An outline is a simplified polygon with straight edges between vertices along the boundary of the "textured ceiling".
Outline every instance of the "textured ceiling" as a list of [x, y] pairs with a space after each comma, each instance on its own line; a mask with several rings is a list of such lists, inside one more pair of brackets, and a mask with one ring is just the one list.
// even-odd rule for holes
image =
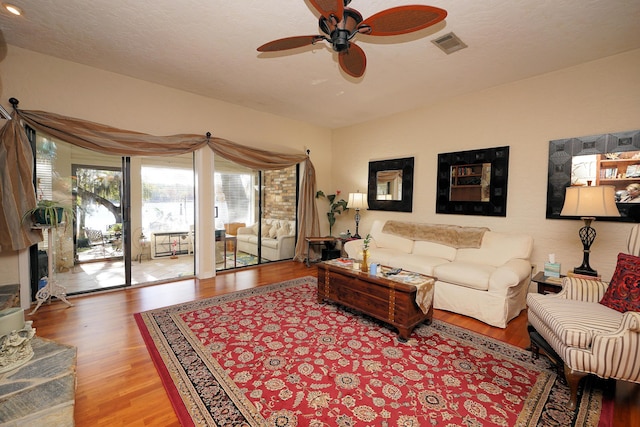
[[[25, 15], [17, 18], [0, 11], [0, 29], [7, 44], [259, 110], [332, 128], [337, 128], [412, 109], [451, 97], [522, 79], [630, 50], [640, 48], [640, 0], [484, 0], [353, 0], [350, 7], [359, 10], [365, 19], [380, 10], [401, 5], [421, 3], [446, 9], [449, 15], [443, 23], [410, 35], [381, 38], [360, 35], [355, 39], [367, 56], [367, 72], [357, 81], [340, 71], [336, 56], [325, 43], [282, 53], [260, 54], [255, 49], [267, 41], [290, 36], [318, 34], [317, 12], [304, 0], [251, 0], [233, 1], [211, 0], [78, 0], [41, 1], [15, 0]], [[453, 31], [470, 47], [448, 55], [438, 49], [430, 40]]]

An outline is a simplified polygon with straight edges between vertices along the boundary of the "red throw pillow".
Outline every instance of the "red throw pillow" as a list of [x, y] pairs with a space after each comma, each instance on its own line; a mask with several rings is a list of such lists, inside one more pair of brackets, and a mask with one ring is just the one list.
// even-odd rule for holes
[[640, 257], [619, 253], [616, 268], [610, 283], [600, 303], [608, 307], [624, 313], [627, 311], [640, 311]]

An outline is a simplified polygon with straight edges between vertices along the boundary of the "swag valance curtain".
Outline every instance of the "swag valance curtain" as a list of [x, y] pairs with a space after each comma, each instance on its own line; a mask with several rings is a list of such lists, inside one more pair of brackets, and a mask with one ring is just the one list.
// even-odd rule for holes
[[28, 111], [15, 108], [11, 119], [0, 129], [0, 250], [10, 249], [19, 250], [26, 248], [42, 240], [42, 234], [21, 221], [22, 214], [36, 205], [36, 198], [33, 183], [33, 153], [23, 125], [27, 124], [35, 130], [77, 146], [106, 154], [128, 156], [171, 156], [192, 152], [208, 146], [217, 155], [254, 170], [276, 170], [302, 163], [303, 169], [298, 214], [299, 223], [298, 238], [294, 259], [301, 261], [305, 258], [305, 236], [318, 235], [320, 229], [315, 200], [316, 185], [314, 167], [307, 154], [285, 154], [247, 147], [222, 138], [207, 135], [185, 134], [166, 136], [157, 136], [116, 128], [101, 124], [42, 111]]

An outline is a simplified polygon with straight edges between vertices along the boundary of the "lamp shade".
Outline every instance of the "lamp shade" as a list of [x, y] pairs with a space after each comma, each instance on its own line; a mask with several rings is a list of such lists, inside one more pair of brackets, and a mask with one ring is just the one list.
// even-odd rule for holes
[[589, 217], [610, 217], [621, 216], [615, 203], [615, 187], [611, 186], [576, 186], [566, 188], [565, 200], [560, 216], [566, 216]]
[[367, 195], [363, 193], [350, 193], [347, 204], [347, 208], [352, 209], [368, 209]]

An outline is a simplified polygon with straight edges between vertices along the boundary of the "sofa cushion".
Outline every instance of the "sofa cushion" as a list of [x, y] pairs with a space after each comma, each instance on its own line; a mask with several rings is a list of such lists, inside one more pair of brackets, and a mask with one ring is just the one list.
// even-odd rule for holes
[[436, 266], [451, 262], [447, 259], [442, 257], [410, 254], [396, 254], [397, 255], [390, 257], [388, 265], [394, 267], [402, 266], [403, 269], [413, 272], [419, 273], [430, 276], [434, 276], [434, 270]]
[[484, 264], [496, 267], [503, 265], [508, 261], [515, 258], [525, 259], [529, 259], [533, 245], [533, 241], [532, 237], [527, 235], [514, 233], [506, 233], [487, 231], [483, 237], [481, 249], [470, 249], [466, 248], [458, 249], [455, 259], [457, 261]]
[[382, 232], [384, 222], [377, 220], [373, 223], [370, 233], [375, 242], [376, 246], [379, 248], [384, 248], [391, 249], [407, 253], [412, 253], [414, 242], [413, 240], [385, 233]]
[[434, 274], [438, 281], [448, 282], [454, 284], [478, 290], [489, 290], [489, 281], [491, 274], [495, 271], [495, 267], [485, 264], [455, 261], [435, 266], [434, 270]]
[[595, 335], [612, 332], [618, 329], [622, 318], [622, 314], [601, 304], [591, 302], [567, 299], [551, 295], [533, 293], [527, 295], [527, 302], [531, 312], [536, 314], [540, 320], [549, 327], [561, 342], [570, 347], [589, 348]]
[[615, 270], [610, 283], [600, 303], [605, 306], [623, 313], [627, 311], [640, 311], [640, 258], [629, 254], [619, 253]]
[[292, 236], [294, 236], [296, 231], [295, 226], [295, 222], [293, 221], [281, 220], [280, 219], [278, 232], [277, 236], [279, 237], [287, 235]]
[[[370, 250], [368, 260], [369, 263], [376, 263], [387, 266], [393, 266], [392, 259], [399, 254], [396, 250], [385, 248], [375, 248], [375, 250]], [[356, 249], [354, 258], [358, 260], [362, 260], [362, 249], [360, 245], [360, 249]], [[353, 249], [352, 251], [349, 253], [353, 253]]]
[[250, 234], [238, 234], [237, 238], [236, 236], [237, 241], [251, 243], [256, 245], [258, 240], [256, 235]]
[[416, 255], [423, 256], [428, 256], [432, 257], [443, 258], [449, 261], [453, 261], [455, 258], [457, 252], [456, 248], [437, 243], [426, 241], [415, 241], [412, 253]]
[[279, 229], [279, 225], [280, 224], [276, 223], [270, 228], [268, 235], [268, 237], [272, 239], [276, 237]]

